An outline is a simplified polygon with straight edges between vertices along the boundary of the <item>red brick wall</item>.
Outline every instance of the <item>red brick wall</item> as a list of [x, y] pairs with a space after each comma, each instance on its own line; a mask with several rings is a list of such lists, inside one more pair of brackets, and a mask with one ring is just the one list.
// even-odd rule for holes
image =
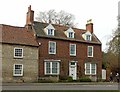
[[[60, 65], [60, 75], [69, 75], [69, 61], [74, 60], [78, 61], [77, 64], [77, 74], [79, 78], [82, 75], [84, 75], [84, 63], [85, 59], [90, 60], [90, 63], [92, 59], [94, 59], [94, 61], [97, 65], [97, 71], [101, 76], [101, 70], [102, 66], [101, 55], [102, 54], [101, 49], [101, 45], [90, 44], [86, 43], [75, 42], [69, 41], [59, 40], [44, 38], [38, 38], [38, 42], [42, 43], [41, 44], [39, 48], [40, 48], [39, 55], [40, 53], [39, 62], [39, 76], [44, 76], [44, 59], [50, 59], [61, 60]], [[56, 54], [54, 55], [49, 55], [48, 52], [48, 42], [50, 41], [55, 41], [56, 43]], [[69, 51], [69, 44], [71, 43], [76, 44], [76, 50], [77, 48], [76, 55], [77, 56], [70, 56]], [[88, 59], [87, 55], [87, 46], [93, 46], [94, 48], [93, 52], [94, 51], [93, 57], [94, 56], [93, 58], [89, 58]]]

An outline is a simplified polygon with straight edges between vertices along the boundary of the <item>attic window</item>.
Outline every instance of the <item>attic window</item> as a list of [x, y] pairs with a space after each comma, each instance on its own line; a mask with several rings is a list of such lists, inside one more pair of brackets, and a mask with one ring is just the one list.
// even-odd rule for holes
[[69, 28], [69, 29], [65, 31], [66, 36], [69, 38], [74, 38], [74, 34], [75, 34], [74, 30], [71, 28]]
[[46, 34], [54, 36], [54, 30], [52, 29], [48, 29], [48, 33]]
[[92, 35], [88, 30], [86, 33], [82, 34], [82, 37], [85, 39], [83, 40], [90, 41], [92, 40]]
[[55, 28], [51, 25], [53, 24], [49, 24], [45, 29], [44, 27], [44, 33], [45, 31], [46, 35], [53, 36], [55, 35]]
[[68, 38], [74, 38], [74, 32], [68, 32]]
[[91, 41], [91, 35], [86, 35], [86, 39], [87, 41]]

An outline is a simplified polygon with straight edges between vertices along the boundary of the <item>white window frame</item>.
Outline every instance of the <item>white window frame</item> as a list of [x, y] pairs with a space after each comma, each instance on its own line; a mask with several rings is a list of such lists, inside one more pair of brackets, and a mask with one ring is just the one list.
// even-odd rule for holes
[[[13, 69], [13, 76], [23, 76], [23, 64], [14, 64]], [[15, 66], [17, 65], [21, 65], [22, 66], [21, 73], [22, 74], [15, 74], [15, 69], [16, 71]]]
[[[93, 48], [93, 46], [88, 46], [87, 51], [88, 58], [89, 57], [93, 57], [93, 51], [94, 53]], [[92, 48], [92, 54], [91, 52], [92, 55], [89, 54], [89, 48]]]
[[86, 34], [88, 35], [86, 35], [86, 40], [89, 41], [91, 41], [91, 35]]
[[[96, 67], [96, 63], [85, 63], [85, 75], [96, 75], [97, 68]], [[90, 68], [90, 73], [87, 73], [86, 68], [87, 70], [86, 64], [87, 64], [91, 65], [89, 66]], [[95, 64], [95, 73], [92, 73], [92, 64]]]
[[[15, 47], [14, 50], [14, 58], [23, 58], [23, 48], [21, 48]], [[22, 51], [22, 55], [20, 56], [15, 56], [16, 50], [17, 49], [21, 49]]]
[[[49, 35], [49, 36], [54, 36], [54, 29], [47, 29], [47, 35]], [[49, 31], [51, 31], [49, 32]], [[50, 33], [50, 34], [49, 34]]]
[[[60, 63], [56, 61], [45, 61], [44, 64], [44, 74], [47, 75], [59, 75], [60, 71]], [[53, 73], [52, 71], [53, 67], [52, 66], [53, 62], [56, 62], [57, 64], [57, 73]], [[47, 73], [46, 67], [46, 63], [50, 63], [50, 73]]]
[[[48, 46], [49, 44], [48, 49], [48, 53], [51, 54], [56, 54], [56, 42], [52, 41], [49, 41]], [[54, 51], [52, 52], [50, 52], [51, 45], [50, 47], [50, 44], [53, 43], [55, 44], [54, 49]]]
[[[71, 44], [70, 44], [69, 48], [70, 52], [69, 50], [70, 53], [70, 56], [76, 56], [76, 44]], [[75, 48], [73, 49], [75, 49], [73, 55], [71, 49], [72, 45], [74, 45]]]
[[[70, 38], [74, 38], [74, 32], [69, 32], [68, 31], [67, 37]], [[72, 33], [72, 35], [70, 34]]]

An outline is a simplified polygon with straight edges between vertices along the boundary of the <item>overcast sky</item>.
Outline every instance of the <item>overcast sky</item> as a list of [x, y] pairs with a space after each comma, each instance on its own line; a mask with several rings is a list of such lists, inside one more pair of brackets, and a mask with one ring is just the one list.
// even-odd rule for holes
[[79, 24], [77, 26], [77, 27], [83, 29], [85, 29], [86, 22], [88, 19], [92, 19], [93, 20], [94, 28], [94, 32], [100, 40], [102, 43], [102, 50], [105, 50], [106, 46], [106, 43], [110, 37], [111, 34], [112, 36], [112, 31], [116, 29], [117, 28], [117, 24], [118, 6], [118, 1], [120, 1], [120, 0], [0, 0], [0, 24], [4, 24], [16, 26], [24, 26], [26, 22], [26, 13], [29, 5], [31, 5], [33, 10], [35, 11], [35, 17], [36, 17], [39, 11], [47, 11], [51, 9], [55, 9], [58, 13], [61, 10], [63, 10], [74, 15], [76, 20], [74, 21]]

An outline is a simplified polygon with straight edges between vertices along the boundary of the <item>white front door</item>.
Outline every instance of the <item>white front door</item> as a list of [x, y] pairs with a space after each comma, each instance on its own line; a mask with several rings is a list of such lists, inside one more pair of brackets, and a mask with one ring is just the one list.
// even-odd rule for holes
[[77, 63], [74, 61], [73, 61], [69, 63], [69, 77], [70, 75], [73, 79], [74, 80], [78, 79], [77, 78]]

